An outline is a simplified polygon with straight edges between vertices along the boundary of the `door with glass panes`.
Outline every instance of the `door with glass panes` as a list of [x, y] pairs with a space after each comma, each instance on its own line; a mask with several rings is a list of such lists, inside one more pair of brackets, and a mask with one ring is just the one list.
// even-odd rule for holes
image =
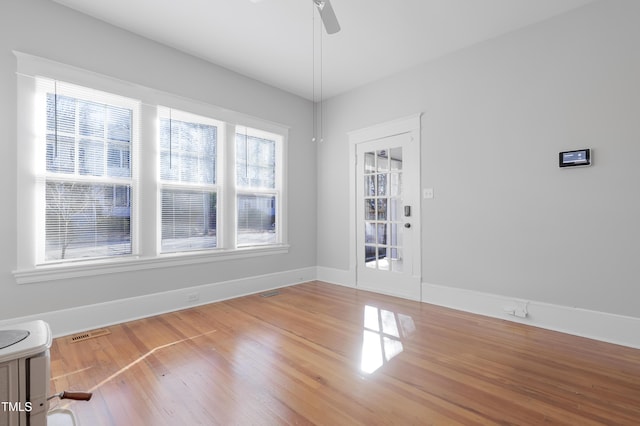
[[356, 228], [357, 284], [359, 288], [371, 290], [417, 300], [420, 298], [419, 246], [419, 150], [411, 132], [360, 143], [356, 145], [357, 160], [356, 165]]

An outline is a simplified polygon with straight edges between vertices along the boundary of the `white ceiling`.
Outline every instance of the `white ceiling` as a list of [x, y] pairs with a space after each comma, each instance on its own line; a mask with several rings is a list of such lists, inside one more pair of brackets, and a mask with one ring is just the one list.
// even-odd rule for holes
[[343, 30], [333, 36], [319, 31], [319, 18], [311, 0], [53, 0], [59, 3], [117, 26], [311, 100], [314, 93], [314, 62], [315, 66], [315, 98], [319, 97], [319, 41], [322, 40], [322, 94], [325, 99], [454, 51], [549, 18], [595, 0], [330, 0]]

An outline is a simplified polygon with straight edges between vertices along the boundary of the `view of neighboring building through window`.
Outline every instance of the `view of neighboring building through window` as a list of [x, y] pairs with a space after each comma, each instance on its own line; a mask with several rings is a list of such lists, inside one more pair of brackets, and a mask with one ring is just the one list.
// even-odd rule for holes
[[277, 177], [277, 153], [279, 136], [242, 127], [237, 127], [235, 136], [236, 164], [237, 216], [237, 246], [245, 246], [278, 243], [277, 220], [279, 196], [280, 190]]
[[101, 102], [100, 98], [114, 98], [97, 91], [49, 82], [46, 94], [46, 149], [40, 152], [46, 157], [44, 177], [45, 217], [44, 260], [49, 261], [124, 255], [132, 253], [131, 222], [131, 207], [132, 177], [131, 156], [133, 140], [133, 109], [122, 104], [136, 104], [130, 99], [120, 104]]
[[175, 252], [213, 248], [217, 247], [217, 144], [219, 124], [207, 118], [165, 108], [160, 108], [160, 152], [161, 204], [161, 252]]

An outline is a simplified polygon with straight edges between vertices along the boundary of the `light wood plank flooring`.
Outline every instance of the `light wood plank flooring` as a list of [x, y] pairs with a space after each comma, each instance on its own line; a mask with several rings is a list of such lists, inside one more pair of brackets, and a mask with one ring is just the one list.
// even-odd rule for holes
[[319, 282], [312, 282], [282, 289], [273, 298], [254, 295], [109, 327], [110, 335], [70, 344], [64, 337], [53, 340], [51, 392], [66, 390], [89, 390], [95, 392], [91, 402], [60, 401], [57, 405], [73, 409], [82, 425], [260, 425], [313, 424], [334, 425], [413, 424], [464, 425], [489, 424], [640, 425], [640, 351], [438, 307]]

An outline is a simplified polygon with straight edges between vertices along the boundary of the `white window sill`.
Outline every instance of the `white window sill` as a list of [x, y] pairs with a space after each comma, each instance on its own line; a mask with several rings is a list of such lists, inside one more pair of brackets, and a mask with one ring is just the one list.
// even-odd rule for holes
[[289, 253], [289, 245], [276, 245], [245, 247], [232, 250], [219, 250], [208, 252], [197, 252], [162, 254], [155, 257], [131, 257], [103, 260], [45, 265], [41, 265], [31, 269], [14, 271], [13, 274], [18, 284], [25, 284], [107, 274], [136, 271], [150, 269], [166, 268], [194, 264], [207, 263], [228, 260]]

